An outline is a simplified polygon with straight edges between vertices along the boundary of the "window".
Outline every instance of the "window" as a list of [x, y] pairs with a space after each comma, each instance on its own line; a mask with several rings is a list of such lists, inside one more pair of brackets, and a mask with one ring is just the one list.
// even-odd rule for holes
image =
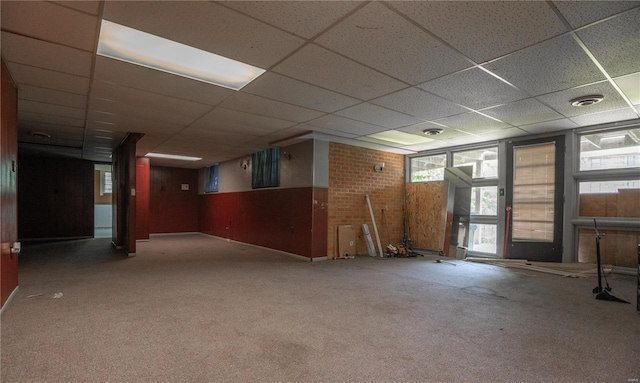
[[101, 174], [103, 174], [102, 179], [102, 186], [101, 195], [110, 194], [112, 194], [112, 172], [110, 171], [105, 171]]
[[437, 155], [422, 157], [411, 158], [411, 182], [435, 181], [444, 180], [444, 170], [446, 166], [446, 154], [440, 154], [442, 155]]
[[599, 181], [583, 182], [579, 182], [579, 216], [584, 217], [601, 217], [640, 218], [640, 179], [630, 180]]
[[497, 216], [498, 194], [497, 186], [488, 186], [484, 187], [471, 187], [471, 204], [470, 215], [478, 215]]
[[491, 148], [479, 149], [475, 150], [453, 153], [453, 166], [457, 167], [460, 166], [473, 166], [473, 178], [498, 178], [498, 147], [493, 147]]
[[279, 166], [280, 162], [279, 155], [279, 147], [275, 147], [255, 153], [252, 156], [252, 188], [277, 187], [279, 186]]
[[496, 254], [497, 232], [497, 226], [492, 224], [476, 224], [472, 223], [470, 226], [469, 251], [481, 253]]
[[218, 169], [219, 165], [216, 164], [206, 168], [205, 179], [205, 193], [218, 192]]
[[585, 171], [607, 169], [619, 169], [640, 167], [640, 129], [623, 130], [611, 131], [580, 135], [580, 171]]

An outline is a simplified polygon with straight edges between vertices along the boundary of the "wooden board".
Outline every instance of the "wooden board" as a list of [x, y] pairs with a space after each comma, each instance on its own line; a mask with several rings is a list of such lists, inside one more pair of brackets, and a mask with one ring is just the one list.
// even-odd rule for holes
[[[540, 272], [566, 277], [582, 278], [585, 277], [597, 276], [597, 267], [595, 264], [575, 263], [561, 263], [539, 262], [511, 259], [504, 260], [491, 258], [466, 258], [467, 261], [471, 262], [489, 264], [507, 268], [514, 268]], [[603, 269], [605, 274], [611, 273], [612, 265], [603, 265]]]
[[[600, 232], [602, 236], [600, 241], [601, 257], [603, 263], [610, 264], [617, 266], [634, 268], [638, 266], [636, 256], [636, 248], [638, 243], [640, 243], [640, 232], [602, 229]], [[595, 233], [592, 228], [579, 228], [578, 262], [596, 263], [596, 252]]]
[[435, 182], [415, 183], [410, 183], [406, 185], [406, 207], [408, 226], [408, 233], [414, 247], [418, 248], [443, 251], [446, 227], [446, 223], [448, 182], [444, 181]]

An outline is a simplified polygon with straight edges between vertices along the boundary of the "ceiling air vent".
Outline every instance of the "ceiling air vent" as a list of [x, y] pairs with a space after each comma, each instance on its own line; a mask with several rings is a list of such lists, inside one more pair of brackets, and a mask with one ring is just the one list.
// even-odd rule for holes
[[589, 96], [584, 96], [573, 99], [570, 101], [572, 106], [579, 106], [577, 107], [590, 106], [596, 104], [600, 102], [604, 99], [604, 95], [587, 95]]
[[427, 129], [423, 130], [423, 133], [426, 135], [437, 135], [443, 132], [444, 130], [441, 128], [429, 128], [431, 129]]

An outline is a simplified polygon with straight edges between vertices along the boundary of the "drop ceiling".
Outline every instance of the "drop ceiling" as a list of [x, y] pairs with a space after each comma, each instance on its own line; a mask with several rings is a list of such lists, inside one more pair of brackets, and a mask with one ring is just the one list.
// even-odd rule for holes
[[[413, 1], [366, 2], [350, 1], [231, 1], [227, 2], [147, 1], [55, 1], [1, 1], [1, 54], [18, 89], [19, 150], [25, 153], [65, 156], [110, 163], [110, 153], [128, 133], [143, 133], [136, 155], [154, 152], [202, 157], [200, 161], [187, 163], [153, 158], [152, 164], [197, 168], [243, 156], [271, 146], [313, 138], [405, 154], [432, 149], [622, 121], [640, 122], [640, 3], [636, 1], [487, 2]], [[104, 19], [265, 69], [265, 73], [240, 90], [236, 91], [96, 55], [100, 24]], [[600, 93], [605, 100], [591, 107], [571, 107], [571, 98]], [[379, 138], [401, 136], [393, 131], [419, 136], [414, 140], [387, 141]], [[443, 128], [442, 134], [424, 140], [424, 129]]]

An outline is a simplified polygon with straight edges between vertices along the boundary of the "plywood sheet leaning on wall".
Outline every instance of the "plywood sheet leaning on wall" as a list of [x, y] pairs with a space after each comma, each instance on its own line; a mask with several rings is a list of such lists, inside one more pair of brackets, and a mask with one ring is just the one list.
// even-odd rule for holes
[[445, 180], [440, 182], [412, 183], [406, 185], [406, 206], [407, 222], [408, 226], [407, 231], [412, 244], [416, 248], [442, 251], [444, 246], [446, 223], [446, 216], [448, 184]]

